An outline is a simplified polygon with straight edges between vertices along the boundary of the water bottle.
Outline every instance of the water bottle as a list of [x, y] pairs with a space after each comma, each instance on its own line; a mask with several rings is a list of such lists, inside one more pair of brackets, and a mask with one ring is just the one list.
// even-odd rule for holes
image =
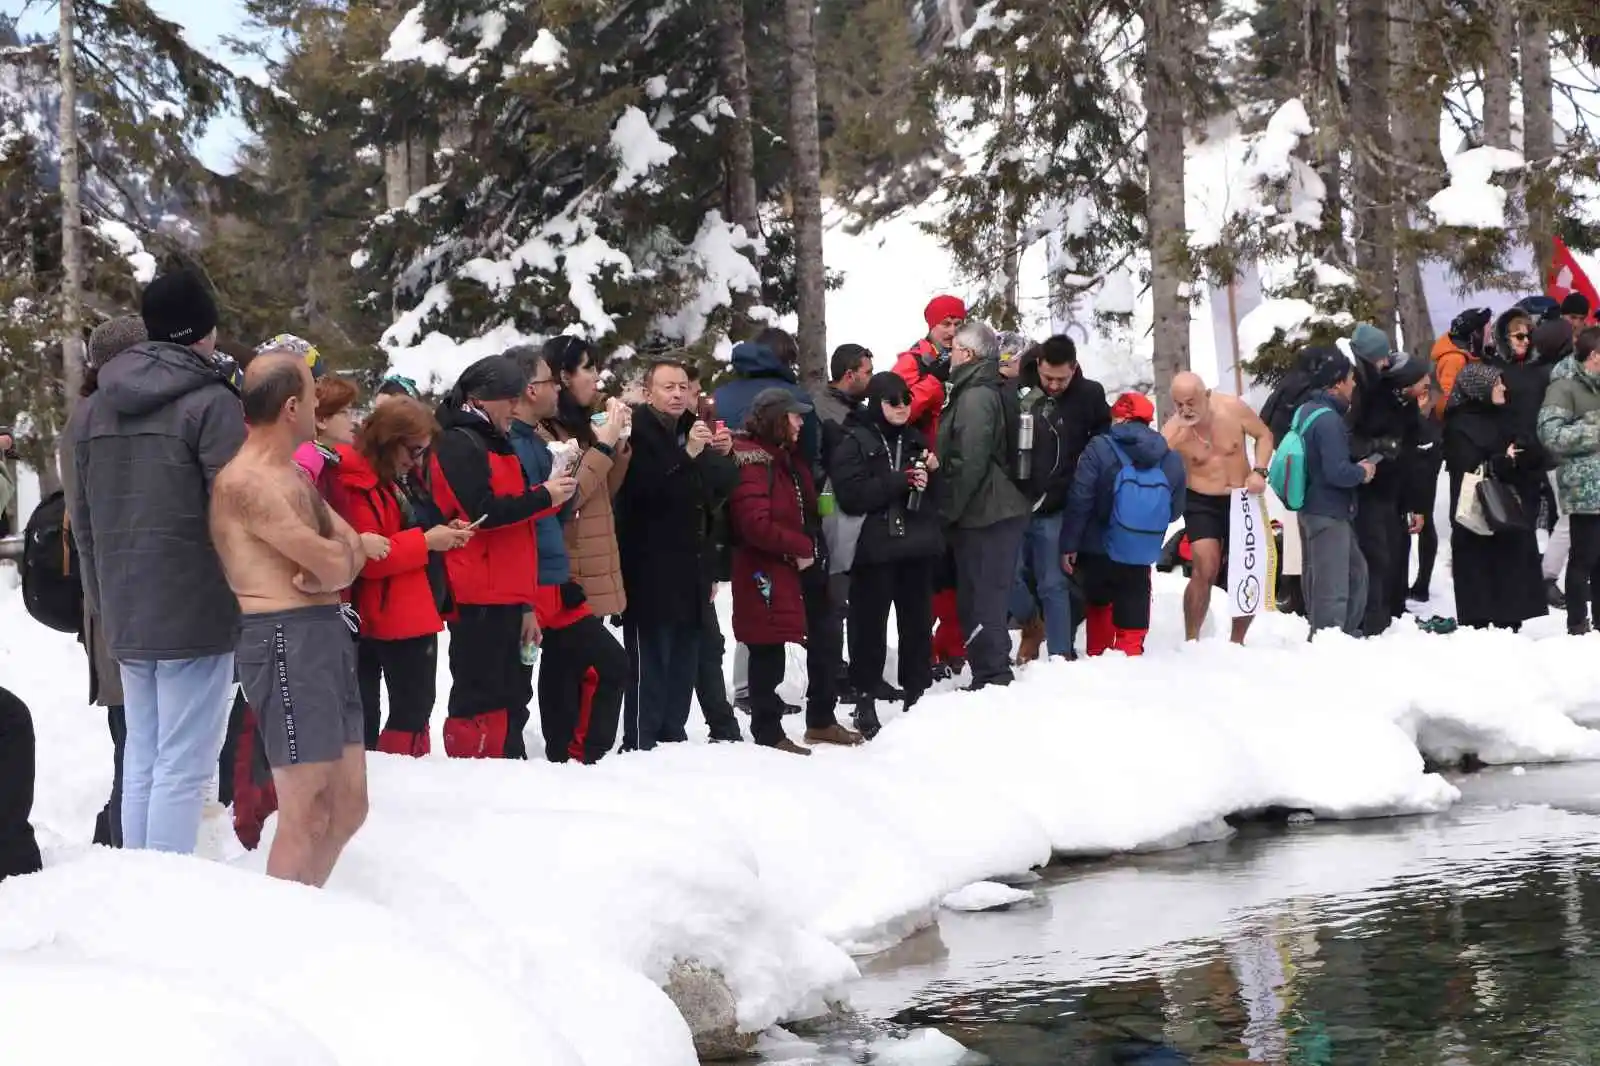
[[1017, 455], [1016, 468], [1019, 479], [1026, 480], [1031, 476], [1031, 464], [1034, 428], [1032, 413], [1024, 411], [1019, 416], [1017, 440]]
[[[909, 494], [906, 505], [906, 511], [915, 512], [919, 510], [924, 493], [924, 489], [913, 489]], [[925, 457], [920, 454], [913, 460], [912, 469], [919, 471], [926, 471]]]

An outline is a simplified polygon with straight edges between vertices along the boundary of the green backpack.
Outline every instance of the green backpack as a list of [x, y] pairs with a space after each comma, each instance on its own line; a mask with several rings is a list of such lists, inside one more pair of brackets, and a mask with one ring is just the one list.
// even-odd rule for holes
[[1295, 414], [1288, 431], [1276, 447], [1268, 471], [1268, 484], [1289, 511], [1298, 511], [1304, 506], [1307, 478], [1306, 468], [1307, 464], [1304, 434], [1319, 417], [1330, 410], [1326, 407], [1318, 407], [1308, 412], [1303, 405]]

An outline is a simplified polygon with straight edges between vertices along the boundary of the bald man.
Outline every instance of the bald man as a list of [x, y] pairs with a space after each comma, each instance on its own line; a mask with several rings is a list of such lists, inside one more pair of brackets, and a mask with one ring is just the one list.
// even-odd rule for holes
[[241, 449], [216, 477], [211, 508], [211, 531], [229, 583], [238, 598], [242, 617], [236, 655], [239, 680], [258, 718], [279, 801], [279, 822], [267, 865], [268, 875], [316, 886], [324, 884], [344, 847], [365, 820], [367, 807], [363, 711], [357, 682], [355, 640], [342, 612], [339, 591], [354, 581], [366, 559], [360, 537], [326, 504], [293, 458], [296, 447], [315, 436], [315, 395], [311, 370], [300, 356], [272, 354], [254, 358], [245, 372], [242, 400], [249, 435]]
[[[1262, 493], [1275, 442], [1271, 432], [1255, 411], [1239, 399], [1211, 391], [1198, 375], [1186, 371], [1175, 376], [1171, 391], [1175, 412], [1162, 429], [1170, 447], [1182, 457], [1188, 482], [1184, 516], [1191, 553], [1191, 576], [1184, 598], [1186, 640], [1197, 640], [1209, 608], [1211, 586], [1224, 587], [1233, 490], [1244, 488], [1253, 494]], [[1233, 619], [1231, 641], [1242, 645], [1252, 619], [1248, 616]], [[1255, 441], [1253, 467], [1244, 445], [1247, 436]]]

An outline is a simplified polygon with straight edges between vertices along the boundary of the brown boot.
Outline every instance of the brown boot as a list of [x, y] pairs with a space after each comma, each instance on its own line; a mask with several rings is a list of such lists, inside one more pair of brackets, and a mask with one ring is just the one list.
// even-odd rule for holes
[[863, 740], [861, 735], [839, 724], [835, 724], [822, 729], [807, 729], [804, 735], [806, 743], [815, 745], [820, 744], [830, 744], [842, 746], [853, 746], [861, 744]]
[[808, 756], [812, 753], [809, 749], [796, 744], [786, 737], [778, 743], [770, 746], [775, 750], [797, 755]]
[[1042, 615], [1037, 615], [1022, 626], [1019, 647], [1016, 658], [1016, 665], [1028, 664], [1038, 659], [1046, 637], [1046, 631]]

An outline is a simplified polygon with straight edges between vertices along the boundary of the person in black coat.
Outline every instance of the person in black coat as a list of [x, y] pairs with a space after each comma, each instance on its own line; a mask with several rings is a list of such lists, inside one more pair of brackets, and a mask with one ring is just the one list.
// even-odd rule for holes
[[1381, 634], [1391, 622], [1390, 602], [1396, 574], [1404, 563], [1402, 541], [1408, 536], [1407, 519], [1402, 503], [1402, 455], [1415, 441], [1415, 419], [1406, 400], [1395, 387], [1395, 374], [1405, 372], [1410, 361], [1405, 354], [1392, 351], [1386, 336], [1375, 327], [1365, 323], [1358, 325], [1349, 344], [1356, 357], [1356, 392], [1350, 411], [1351, 458], [1358, 461], [1378, 457], [1376, 476], [1357, 489], [1358, 508], [1354, 521], [1357, 540], [1368, 569], [1367, 595], [1361, 630], [1363, 636]]
[[1518, 430], [1517, 412], [1510, 406], [1503, 369], [1485, 362], [1468, 364], [1457, 377], [1446, 412], [1444, 426], [1444, 461], [1450, 477], [1450, 498], [1452, 562], [1458, 622], [1476, 628], [1500, 627], [1518, 631], [1524, 621], [1546, 615], [1548, 607], [1544, 593], [1540, 551], [1532, 522], [1523, 530], [1483, 536], [1467, 531], [1455, 521], [1464, 475], [1483, 469], [1516, 491], [1525, 506], [1535, 506], [1544, 476], [1543, 450], [1531, 436]]
[[[1425, 602], [1431, 597], [1430, 587], [1439, 544], [1438, 531], [1434, 516], [1439, 475], [1443, 465], [1443, 425], [1436, 413], [1436, 382], [1424, 375], [1406, 391], [1417, 407], [1414, 443], [1399, 460], [1406, 509], [1420, 520], [1414, 524], [1418, 541], [1417, 577], [1395, 606], [1396, 615], [1403, 613], [1406, 599]], [[1410, 540], [1408, 536], [1405, 546], [1405, 556], [1397, 570], [1402, 579], [1410, 573]]]
[[838, 508], [847, 516], [863, 516], [853, 559], [847, 632], [852, 686], [856, 694], [856, 726], [869, 740], [880, 729], [873, 694], [881, 685], [886, 657], [888, 611], [894, 607], [898, 626], [899, 681], [908, 710], [931, 684], [932, 575], [945, 549], [936, 500], [922, 497], [935, 491], [929, 479], [938, 462], [919, 431], [909, 424], [911, 392], [905, 381], [894, 373], [879, 373], [870, 378], [865, 407], [848, 415], [832, 453], [831, 476]]
[[35, 770], [35, 739], [29, 709], [19, 698], [4, 688], [0, 688], [0, 878], [37, 872], [42, 868], [41, 857], [29, 818], [33, 801]]

